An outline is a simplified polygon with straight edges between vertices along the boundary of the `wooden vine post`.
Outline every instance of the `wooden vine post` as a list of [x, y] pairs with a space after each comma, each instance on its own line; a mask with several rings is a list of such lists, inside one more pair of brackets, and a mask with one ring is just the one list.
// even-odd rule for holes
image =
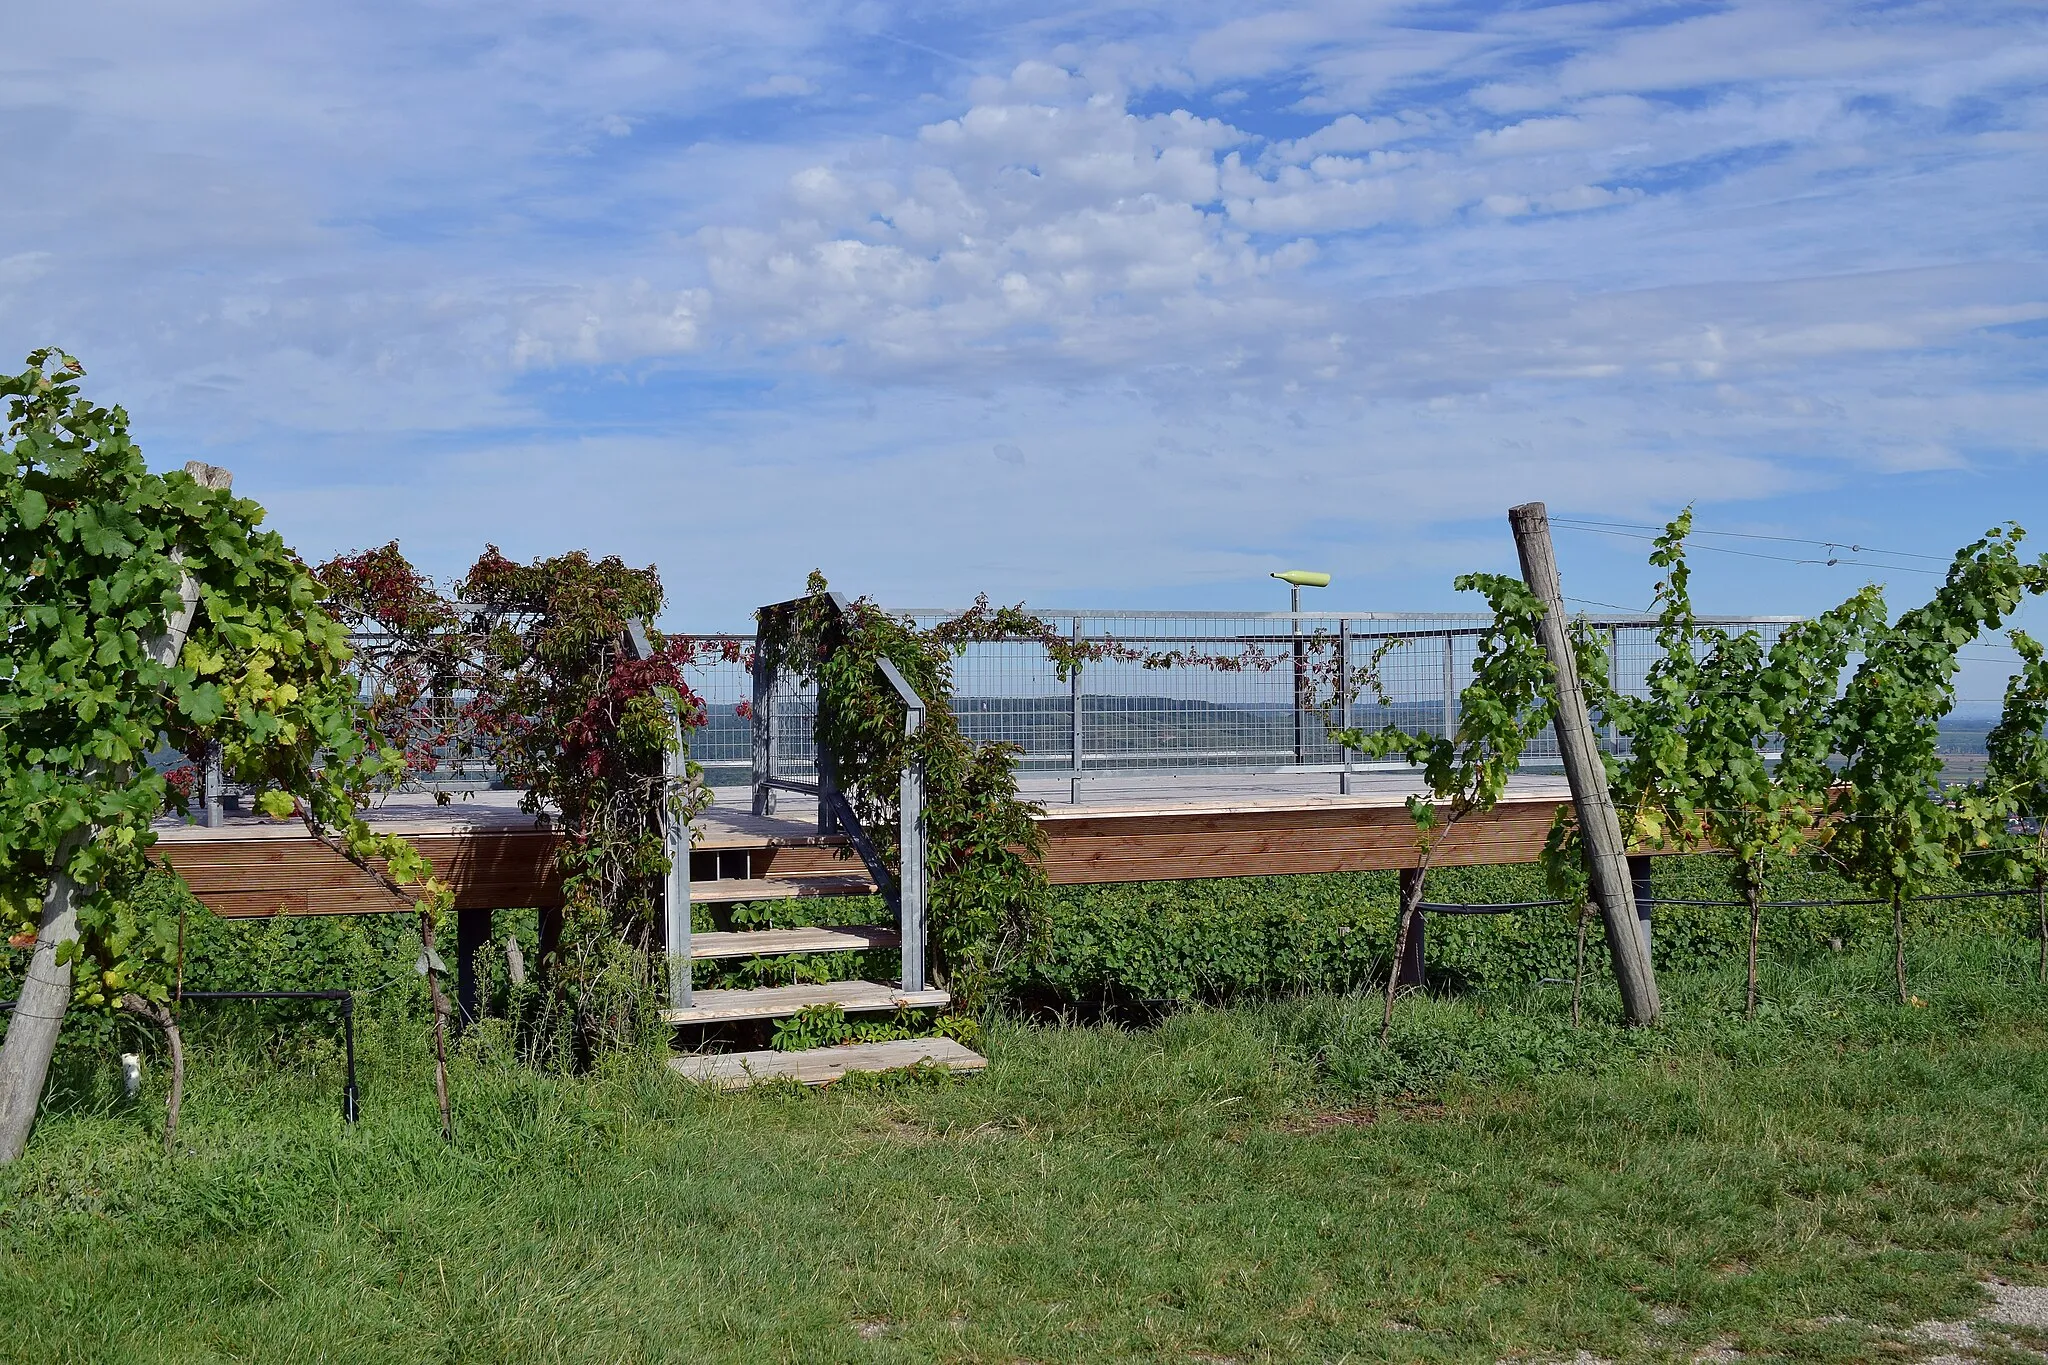
[[1587, 870], [1593, 894], [1600, 907], [1627, 1021], [1633, 1025], [1652, 1025], [1659, 1021], [1660, 1008], [1653, 966], [1637, 917], [1625, 846], [1578, 670], [1567, 624], [1545, 505], [1539, 502], [1514, 507], [1508, 514], [1526, 584], [1544, 606], [1537, 633], [1554, 675], [1555, 699], [1554, 725], [1587, 853]]

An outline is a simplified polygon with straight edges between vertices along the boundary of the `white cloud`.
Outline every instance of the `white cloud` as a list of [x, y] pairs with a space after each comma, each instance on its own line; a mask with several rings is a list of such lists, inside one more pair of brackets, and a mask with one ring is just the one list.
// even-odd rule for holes
[[792, 73], [779, 73], [767, 79], [752, 83], [743, 88], [746, 95], [757, 97], [801, 97], [815, 94], [818, 88], [814, 82], [803, 75]]

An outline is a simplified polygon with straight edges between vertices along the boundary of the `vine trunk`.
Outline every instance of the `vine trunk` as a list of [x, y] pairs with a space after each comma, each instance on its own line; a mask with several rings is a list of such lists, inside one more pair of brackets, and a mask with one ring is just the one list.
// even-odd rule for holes
[[2048, 871], [2036, 873], [2035, 884], [2037, 911], [2037, 930], [2040, 953], [2036, 979], [2048, 984]]
[[432, 1014], [435, 1057], [435, 1084], [444, 1141], [453, 1142], [452, 1119], [449, 1096], [445, 1040], [446, 1000], [441, 987], [434, 942], [434, 915], [430, 909], [421, 909], [421, 930]]
[[1582, 992], [1584, 975], [1588, 924], [1592, 908], [1592, 900], [1582, 899], [1577, 918], [1575, 968], [1573, 982], [1572, 1005], [1572, 1024], [1576, 1030], [1581, 1024]]
[[123, 1009], [158, 1025], [164, 1032], [171, 1060], [171, 1077], [167, 1101], [164, 1134], [164, 1148], [167, 1156], [175, 1155], [175, 1143], [182, 1102], [185, 1066], [181, 1030], [174, 1013], [169, 1007], [158, 1005], [131, 991], [123, 996], [120, 1004]]
[[1749, 926], [1747, 953], [1746, 999], [1745, 1012], [1746, 1018], [1754, 1019], [1756, 1010], [1758, 991], [1758, 957], [1764, 890], [1761, 879], [1753, 875], [1745, 879], [1745, 898], [1748, 902]]
[[1414, 876], [1406, 881], [1403, 891], [1395, 941], [1385, 994], [1380, 1044], [1384, 1047], [1390, 1038], [1396, 994], [1415, 916], [1422, 900], [1430, 859], [1427, 849], [1420, 854]]
[[1905, 957], [1905, 898], [1902, 890], [1896, 888], [1891, 895], [1893, 918], [1895, 979], [1899, 1004], [1904, 1005], [1909, 1003], [1909, 996]]

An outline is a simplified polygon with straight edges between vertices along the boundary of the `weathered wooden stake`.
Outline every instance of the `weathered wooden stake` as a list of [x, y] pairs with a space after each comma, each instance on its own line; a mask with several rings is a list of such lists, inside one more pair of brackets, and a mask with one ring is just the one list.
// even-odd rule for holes
[[[1399, 984], [1402, 988], [1427, 989], [1427, 927], [1426, 912], [1420, 907], [1421, 888], [1417, 887], [1412, 890], [1415, 907], [1410, 916], [1409, 930], [1399, 964]], [[1421, 878], [1419, 869], [1403, 869], [1400, 875], [1403, 891], [1402, 898], [1403, 904], [1409, 903], [1409, 881]]]
[[1509, 515], [1525, 582], [1546, 606], [1538, 634], [1554, 671], [1557, 697], [1555, 728], [1587, 854], [1589, 881], [1602, 915], [1627, 1022], [1636, 1026], [1658, 1023], [1660, 1009], [1654, 972], [1637, 918], [1625, 847], [1570, 640], [1545, 505], [1539, 502], [1511, 508]]
[[464, 1028], [481, 1018], [483, 1010], [480, 954], [491, 940], [492, 914], [489, 908], [465, 907], [456, 911], [457, 965], [457, 1027]]

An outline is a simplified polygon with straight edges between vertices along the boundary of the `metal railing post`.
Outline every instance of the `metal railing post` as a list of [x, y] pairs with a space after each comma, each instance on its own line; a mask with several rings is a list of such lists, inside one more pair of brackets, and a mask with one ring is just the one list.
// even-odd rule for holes
[[[913, 757], [902, 770], [899, 792], [899, 861], [897, 881], [902, 988], [906, 993], [923, 991], [926, 981], [927, 869], [925, 805], [925, 774], [922, 763]], [[876, 661], [880, 670], [905, 703], [905, 736], [913, 742], [921, 731], [925, 716], [925, 704], [892, 662], [885, 658]]]
[[[691, 850], [693, 841], [687, 819], [670, 803], [686, 801], [688, 777], [686, 748], [668, 755], [664, 767], [663, 836], [669, 867], [664, 890], [664, 939], [669, 971], [669, 1002], [672, 1009], [691, 1008], [693, 991], [692, 954]], [[686, 744], [687, 738], [678, 718], [677, 733], [679, 744]]]
[[827, 745], [815, 737], [829, 732], [829, 720], [824, 697], [821, 691], [817, 704], [818, 708], [814, 725], [814, 755], [818, 790], [819, 790], [817, 826], [819, 835], [831, 835], [838, 831], [837, 809], [832, 797], [836, 791], [836, 766]]
[[[664, 949], [668, 974], [669, 1007], [684, 1010], [692, 1005], [691, 830], [680, 809], [688, 800], [688, 735], [678, 708], [663, 699], [677, 742], [675, 749], [664, 755], [662, 793], [658, 816], [669, 868], [664, 883], [663, 908]], [[649, 658], [653, 653], [645, 623], [633, 622], [628, 631], [628, 648], [639, 658]]]
[[1291, 609], [1290, 632], [1293, 638], [1291, 649], [1293, 669], [1293, 749], [1294, 763], [1297, 768], [1304, 764], [1304, 694], [1306, 690], [1306, 665], [1304, 645], [1301, 639], [1300, 590], [1299, 585], [1291, 585]]
[[[1349, 617], [1344, 617], [1339, 620], [1337, 702], [1340, 729], [1348, 730], [1352, 728], [1353, 720]], [[1340, 794], [1350, 794], [1352, 783], [1352, 750], [1344, 746], [1341, 750], [1341, 769], [1339, 779]]]
[[776, 669], [772, 653], [765, 644], [772, 631], [771, 622], [764, 618], [757, 633], [753, 667], [750, 713], [752, 732], [752, 812], [757, 816], [773, 815], [776, 804], [776, 794], [770, 782], [774, 775], [773, 724]]
[[201, 773], [202, 801], [201, 822], [204, 827], [217, 828], [224, 824], [224, 778], [222, 748], [217, 742], [208, 742], [205, 748]]
[[[1610, 687], [1618, 687], [1616, 682], [1619, 651], [1619, 626], [1610, 626], [1608, 631], [1609, 639], [1608, 677]], [[1615, 719], [1612, 715], [1603, 717], [1607, 751], [1611, 754], [1618, 754], [1618, 727]]]
[[1079, 647], [1081, 640], [1081, 619], [1078, 615], [1072, 620], [1071, 637], [1075, 650], [1075, 658], [1070, 677], [1071, 778], [1070, 783], [1070, 804], [1079, 804], [1084, 762], [1084, 738], [1083, 725], [1084, 703]]
[[1455, 645], [1456, 636], [1448, 631], [1444, 634], [1442, 723], [1444, 736], [1448, 739], [1455, 738], [1457, 724], [1457, 703]]

